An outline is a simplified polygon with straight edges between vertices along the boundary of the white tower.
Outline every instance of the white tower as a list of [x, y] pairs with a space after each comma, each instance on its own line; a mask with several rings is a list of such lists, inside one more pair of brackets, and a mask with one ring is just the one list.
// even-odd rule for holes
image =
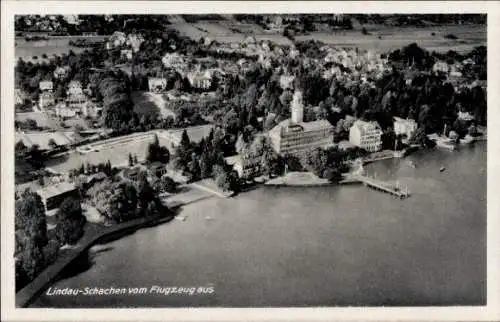
[[294, 123], [302, 123], [303, 121], [303, 107], [302, 92], [300, 91], [295, 91], [292, 102], [291, 103], [291, 121]]

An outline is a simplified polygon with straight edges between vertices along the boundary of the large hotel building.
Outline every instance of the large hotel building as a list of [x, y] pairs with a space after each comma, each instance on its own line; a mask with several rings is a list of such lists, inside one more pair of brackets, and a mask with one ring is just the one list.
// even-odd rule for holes
[[303, 122], [303, 112], [302, 93], [296, 90], [291, 106], [291, 118], [281, 122], [269, 131], [269, 136], [274, 149], [278, 154], [285, 155], [285, 154], [300, 155], [316, 148], [326, 148], [334, 145], [333, 141], [334, 129], [332, 125], [326, 120], [320, 120], [309, 122]]

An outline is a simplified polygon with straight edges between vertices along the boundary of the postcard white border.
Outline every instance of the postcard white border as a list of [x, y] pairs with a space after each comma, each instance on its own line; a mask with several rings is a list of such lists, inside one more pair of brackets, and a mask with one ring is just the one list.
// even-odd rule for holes
[[[500, 84], [500, 3], [495, 1], [488, 2], [478, 1], [356, 1], [349, 2], [319, 1], [226, 1], [105, 1], [23, 1], [1, 0], [1, 30], [2, 34], [1, 53], [1, 155], [1, 275], [2, 321], [124, 321], [128, 320], [153, 321], [168, 321], [173, 320], [198, 321], [270, 320], [274, 321], [363, 320], [447, 320], [451, 321], [468, 320], [500, 320], [499, 274], [500, 270], [499, 248], [500, 242], [499, 226], [500, 204], [497, 191], [500, 187]], [[175, 309], [19, 309], [14, 306], [14, 267], [13, 263], [14, 237], [13, 221], [14, 213], [14, 166], [13, 113], [14, 91], [14, 43], [13, 18], [15, 14], [76, 14], [131, 13], [138, 14], [225, 13], [296, 13], [300, 12], [317, 13], [325, 12], [345, 13], [488, 13], [488, 132], [487, 198], [488, 202], [487, 231], [487, 306], [481, 307], [344, 308], [289, 308], [257, 309], [221, 309], [217, 308]]]

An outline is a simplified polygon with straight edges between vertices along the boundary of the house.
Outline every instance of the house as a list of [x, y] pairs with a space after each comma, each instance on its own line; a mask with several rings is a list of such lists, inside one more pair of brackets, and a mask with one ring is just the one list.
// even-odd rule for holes
[[149, 77], [151, 78], [148, 78], [148, 83], [149, 91], [151, 92], [160, 93], [166, 90], [167, 82], [166, 78], [153, 77]]
[[55, 110], [56, 116], [65, 119], [72, 118], [76, 116], [76, 111], [73, 109], [68, 108], [67, 104], [65, 103], [58, 103], [60, 104], [56, 105]]
[[199, 71], [196, 72], [188, 73], [187, 77], [192, 87], [199, 89], [206, 90], [210, 88], [212, 83], [212, 76], [210, 72], [209, 71], [201, 72], [197, 72]]
[[473, 121], [475, 119], [473, 115], [469, 112], [465, 112], [459, 111], [458, 114], [458, 119], [464, 121]]
[[68, 84], [68, 88], [67, 93], [68, 96], [75, 95], [83, 94], [83, 91], [81, 82], [73, 80]]
[[225, 160], [228, 165], [232, 166], [235, 171], [237, 172], [239, 177], [243, 179], [248, 179], [259, 176], [261, 173], [261, 159], [257, 157], [253, 157], [242, 155], [234, 155], [236, 156], [226, 157]]
[[416, 130], [418, 126], [415, 120], [411, 119], [403, 119], [398, 117], [394, 117], [394, 131], [396, 135], [403, 135], [407, 136], [405, 137], [409, 139]]
[[149, 173], [153, 176], [160, 177], [167, 173], [166, 165], [160, 162], [153, 162], [149, 167]]
[[295, 76], [291, 75], [281, 75], [279, 80], [280, 86], [283, 90], [289, 89], [293, 89], [293, 85], [295, 78]]
[[52, 92], [42, 92], [39, 96], [39, 104], [38, 104], [40, 108], [43, 108], [51, 106], [55, 104], [55, 100], [54, 96]]
[[99, 172], [91, 175], [85, 177], [85, 186], [88, 188], [99, 182], [100, 182], [104, 181], [107, 177], [107, 175], [103, 172]]
[[186, 65], [185, 61], [185, 57], [180, 55], [177, 53], [168, 53], [163, 56], [162, 61], [165, 67], [170, 68], [177, 69], [185, 66]]
[[356, 120], [350, 129], [349, 134], [349, 140], [351, 144], [358, 147], [366, 150], [370, 152], [375, 152], [380, 150], [382, 146], [381, 135], [382, 137], [382, 130], [377, 122], [369, 122], [358, 120]]
[[69, 108], [80, 109], [80, 110], [84, 108], [88, 101], [87, 97], [83, 92], [82, 86], [80, 82], [78, 81], [71, 81], [68, 85], [67, 95], [66, 103]]
[[303, 122], [303, 115], [302, 92], [296, 91], [291, 106], [291, 118], [281, 122], [269, 131], [269, 136], [274, 150], [279, 154], [291, 154], [300, 155], [316, 148], [327, 148], [333, 146], [334, 136], [334, 128], [327, 120], [319, 120], [311, 122]]
[[68, 76], [69, 71], [69, 67], [67, 66], [63, 67], [57, 67], [54, 72], [54, 77], [57, 79], [63, 79]]
[[78, 191], [73, 183], [65, 182], [61, 182], [61, 183], [50, 185], [40, 189], [37, 192], [40, 196], [47, 212], [59, 207], [64, 200], [69, 197], [78, 197]]
[[90, 103], [85, 104], [81, 110], [81, 113], [86, 117], [88, 116], [94, 118], [100, 117], [102, 114], [103, 107], [101, 106], [99, 106], [92, 102], [88, 102]]
[[123, 169], [123, 177], [130, 180], [135, 181], [137, 181], [139, 177], [139, 175], [141, 171], [141, 167], [137, 166], [130, 168]]
[[53, 82], [51, 81], [42, 81], [39, 83], [39, 87], [42, 92], [52, 92], [53, 90]]
[[432, 69], [434, 73], [443, 73], [447, 74], [449, 72], [450, 68], [448, 64], [449, 63], [447, 63], [443, 61], [439, 61], [434, 64]]

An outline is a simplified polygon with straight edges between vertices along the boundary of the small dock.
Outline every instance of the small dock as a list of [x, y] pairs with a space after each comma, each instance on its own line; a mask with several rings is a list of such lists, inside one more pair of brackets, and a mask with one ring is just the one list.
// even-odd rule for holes
[[410, 196], [410, 194], [406, 186], [402, 186], [397, 183], [389, 182], [366, 176], [358, 175], [353, 175], [346, 177], [343, 181], [339, 182], [345, 184], [358, 182], [362, 183], [366, 186], [379, 191], [383, 192], [388, 193], [401, 199], [404, 199]]

